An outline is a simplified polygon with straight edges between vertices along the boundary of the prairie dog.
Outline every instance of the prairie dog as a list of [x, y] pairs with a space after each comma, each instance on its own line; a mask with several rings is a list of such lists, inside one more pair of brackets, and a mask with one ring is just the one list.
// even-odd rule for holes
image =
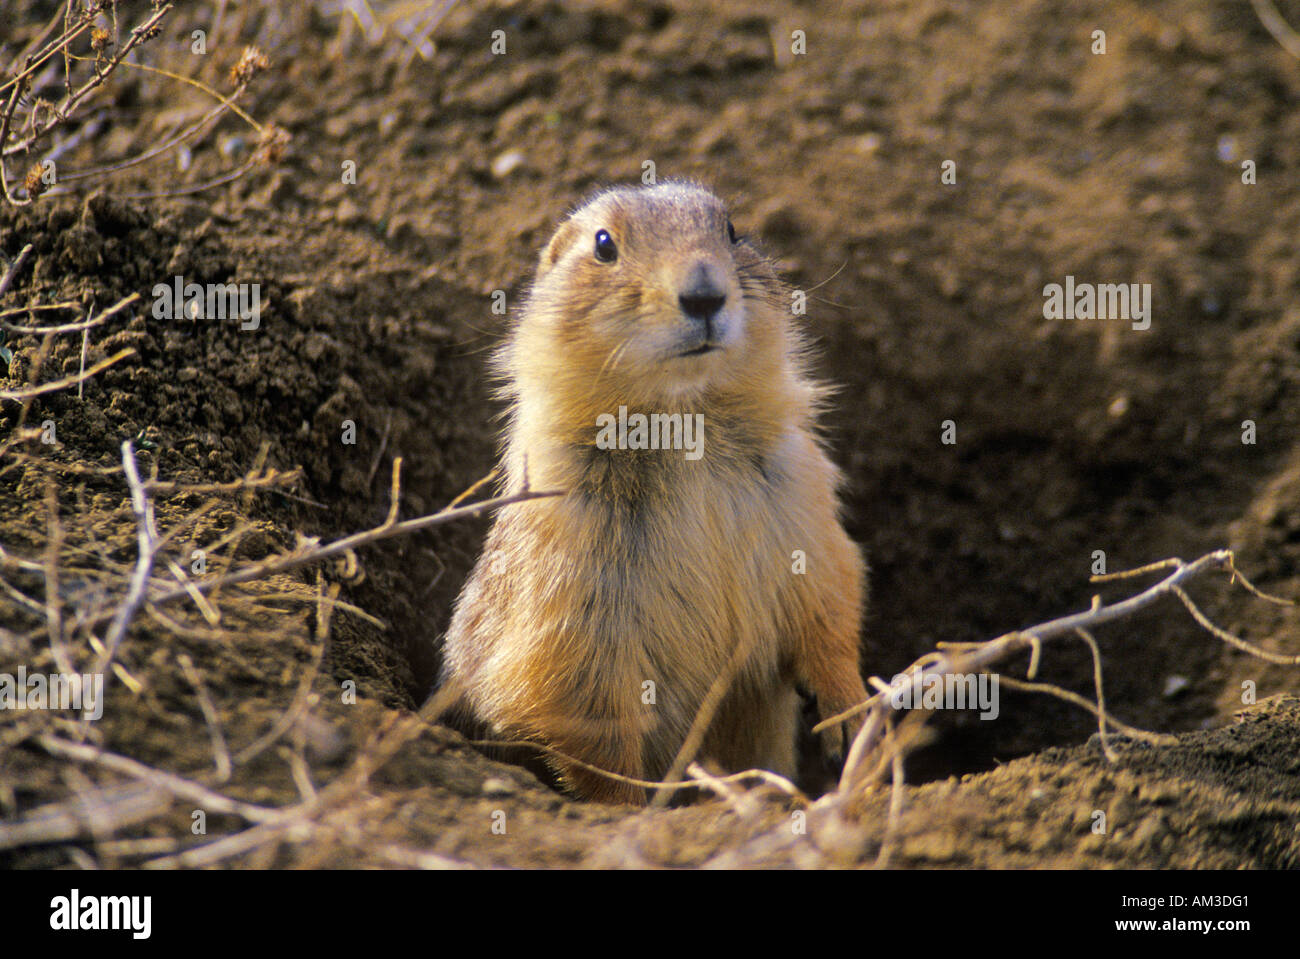
[[[859, 672], [859, 634], [866, 566], [838, 519], [839, 472], [821, 447], [813, 422], [826, 390], [810, 378], [806, 345], [790, 314], [790, 297], [764, 255], [734, 231], [722, 201], [699, 184], [672, 182], [653, 186], [610, 188], [591, 197], [563, 222], [540, 255], [533, 286], [511, 334], [493, 360], [508, 406], [503, 461], [505, 493], [531, 487], [566, 494], [508, 506], [498, 512], [479, 561], [460, 594], [446, 638], [442, 679], [462, 684], [462, 706], [499, 736], [537, 741], [599, 768], [654, 781], [666, 774], [706, 696], [735, 653], [737, 665], [698, 754], [732, 772], [754, 767], [794, 774], [800, 686], [815, 694], [823, 718], [867, 699]], [[607, 802], [645, 803], [646, 791], [557, 760], [551, 764], [564, 785], [579, 796]], [[858, 726], [852, 722], [823, 733], [823, 746], [835, 757]]]

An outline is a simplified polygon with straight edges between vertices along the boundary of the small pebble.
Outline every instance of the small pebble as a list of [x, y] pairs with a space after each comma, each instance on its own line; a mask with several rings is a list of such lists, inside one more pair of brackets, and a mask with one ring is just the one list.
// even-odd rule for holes
[[510, 150], [500, 154], [492, 161], [491, 170], [493, 176], [499, 179], [503, 179], [525, 162], [525, 155], [519, 150]]
[[507, 796], [513, 795], [516, 791], [514, 784], [509, 781], [502, 778], [493, 777], [488, 779], [483, 782], [482, 788], [483, 794], [490, 797]]

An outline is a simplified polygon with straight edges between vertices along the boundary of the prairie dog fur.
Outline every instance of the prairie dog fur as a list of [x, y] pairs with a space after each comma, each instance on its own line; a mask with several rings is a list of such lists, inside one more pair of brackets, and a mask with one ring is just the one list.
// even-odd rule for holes
[[[710, 688], [736, 653], [738, 666], [698, 754], [731, 772], [756, 767], [794, 774], [799, 685], [816, 695], [823, 718], [867, 699], [859, 673], [859, 630], [865, 584], [865, 564], [837, 518], [839, 474], [815, 433], [815, 416], [826, 391], [809, 376], [806, 346], [790, 315], [790, 296], [758, 249], [735, 234], [721, 200], [696, 183], [672, 182], [648, 187], [617, 187], [594, 195], [561, 224], [541, 254], [527, 303], [494, 362], [508, 407], [503, 460], [505, 493], [530, 487], [567, 493], [502, 508], [458, 600], [446, 638], [442, 681], [461, 684], [463, 707], [502, 737], [537, 741], [594, 766], [636, 778], [659, 779], [667, 772]], [[608, 802], [645, 803], [645, 791], [557, 761], [552, 764], [564, 785], [580, 796]], [[638, 413], [655, 423], [703, 424], [699, 449], [651, 448], [630, 428], [619, 443], [612, 422], [636, 423]], [[837, 755], [855, 723], [823, 733], [823, 746]], [[806, 571], [797, 571], [796, 550], [805, 557]]]

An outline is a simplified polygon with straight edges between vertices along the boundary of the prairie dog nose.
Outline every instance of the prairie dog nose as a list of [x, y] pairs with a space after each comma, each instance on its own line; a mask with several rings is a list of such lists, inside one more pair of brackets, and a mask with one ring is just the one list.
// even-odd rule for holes
[[707, 263], [698, 263], [689, 274], [679, 293], [679, 303], [683, 312], [694, 320], [707, 323], [726, 303], [726, 293], [722, 283], [712, 268]]

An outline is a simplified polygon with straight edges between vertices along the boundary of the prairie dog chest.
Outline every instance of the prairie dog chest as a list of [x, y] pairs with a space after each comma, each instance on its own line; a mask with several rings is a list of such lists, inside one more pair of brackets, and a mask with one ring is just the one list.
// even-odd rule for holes
[[[707, 458], [671, 464], [669, 477], [643, 470], [636, 474], [639, 495], [628, 499], [578, 496], [561, 508], [561, 522], [569, 526], [578, 588], [571, 598], [582, 608], [583, 631], [604, 648], [669, 664], [670, 654], [681, 654], [683, 666], [697, 675], [723, 663], [741, 638], [758, 639], [774, 657], [773, 635], [780, 627], [789, 598], [790, 554], [798, 545], [799, 518], [786, 507], [785, 469], [728, 460], [720, 466]], [[601, 489], [607, 492], [615, 480], [601, 475]]]

